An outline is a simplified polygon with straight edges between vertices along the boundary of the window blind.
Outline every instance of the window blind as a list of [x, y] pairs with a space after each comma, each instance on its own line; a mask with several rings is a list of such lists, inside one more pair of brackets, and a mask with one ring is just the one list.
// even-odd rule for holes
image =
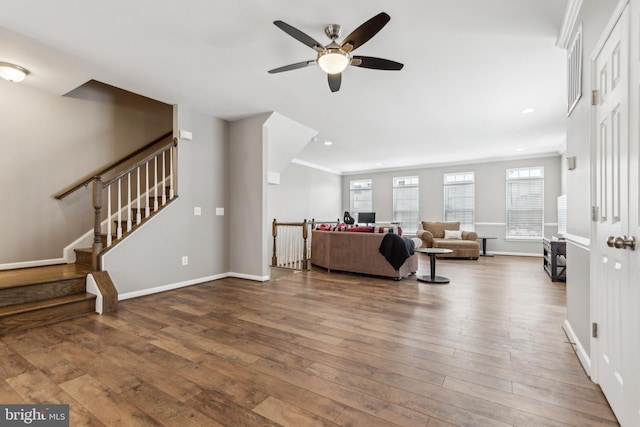
[[475, 195], [474, 172], [466, 172], [464, 173], [444, 174], [444, 220], [448, 222], [460, 222], [460, 228], [464, 230], [473, 231], [475, 222]]
[[419, 220], [419, 176], [409, 176], [405, 177], [393, 177], [393, 222], [399, 222], [401, 227], [405, 230], [412, 230], [417, 229]]
[[350, 212], [352, 216], [357, 217], [357, 212], [372, 212], [372, 179], [362, 179], [360, 180], [350, 180]]
[[544, 180], [541, 168], [527, 169], [507, 170], [506, 197], [507, 204], [506, 211], [507, 230], [506, 231], [507, 237], [541, 238], [544, 233]]

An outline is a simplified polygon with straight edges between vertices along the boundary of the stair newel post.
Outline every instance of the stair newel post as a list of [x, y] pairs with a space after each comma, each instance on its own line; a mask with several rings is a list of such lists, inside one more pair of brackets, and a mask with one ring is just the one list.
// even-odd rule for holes
[[92, 247], [92, 264], [94, 269], [99, 270], [100, 267], [99, 262], [99, 255], [102, 250], [101, 225], [101, 214], [100, 214], [103, 202], [103, 184], [100, 176], [93, 180], [93, 196], [94, 218], [94, 241]]
[[308, 269], [307, 248], [307, 240], [308, 236], [307, 221], [308, 220], [304, 219], [303, 224], [302, 234], [303, 240], [303, 252], [302, 269], [306, 270]]
[[272, 263], [273, 266], [277, 266], [276, 244], [277, 234], [277, 228], [276, 219], [274, 219], [272, 225], [273, 246]]

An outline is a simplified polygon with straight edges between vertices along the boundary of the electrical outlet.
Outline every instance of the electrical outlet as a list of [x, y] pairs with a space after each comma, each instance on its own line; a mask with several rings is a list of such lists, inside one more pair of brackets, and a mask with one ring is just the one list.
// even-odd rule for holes
[[194, 215], [196, 216], [200, 216], [202, 215], [202, 211], [201, 207], [194, 207]]
[[182, 265], [184, 266], [188, 265], [189, 259], [188, 261], [188, 256], [183, 256], [182, 259]]

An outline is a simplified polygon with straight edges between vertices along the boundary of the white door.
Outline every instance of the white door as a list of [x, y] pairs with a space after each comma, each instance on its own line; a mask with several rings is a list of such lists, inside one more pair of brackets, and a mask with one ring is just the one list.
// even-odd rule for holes
[[631, 163], [629, 129], [629, 12], [627, 6], [595, 59], [593, 79], [597, 92], [595, 140], [596, 152], [596, 192], [598, 212], [595, 248], [597, 265], [594, 320], [597, 324], [597, 336], [595, 348], [598, 381], [622, 426], [640, 426], [638, 387], [640, 383], [640, 373], [638, 369], [638, 296], [638, 270], [630, 237], [630, 215], [637, 217], [637, 206], [632, 207], [629, 202], [629, 168]]

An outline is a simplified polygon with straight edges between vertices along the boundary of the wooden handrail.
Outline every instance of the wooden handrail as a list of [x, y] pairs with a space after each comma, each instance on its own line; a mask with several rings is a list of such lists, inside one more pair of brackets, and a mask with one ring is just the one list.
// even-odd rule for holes
[[[173, 132], [167, 132], [167, 133], [158, 138], [141, 148], [104, 168], [93, 175], [85, 179], [81, 182], [55, 195], [54, 197], [59, 200], [63, 199], [83, 187], [87, 187], [91, 183], [99, 178], [106, 173], [115, 169], [119, 166], [137, 156], [162, 141], [172, 136]], [[177, 141], [174, 137], [172, 143], [176, 145]], [[151, 154], [149, 158], [154, 157]], [[157, 152], [153, 153], [157, 155]]]

